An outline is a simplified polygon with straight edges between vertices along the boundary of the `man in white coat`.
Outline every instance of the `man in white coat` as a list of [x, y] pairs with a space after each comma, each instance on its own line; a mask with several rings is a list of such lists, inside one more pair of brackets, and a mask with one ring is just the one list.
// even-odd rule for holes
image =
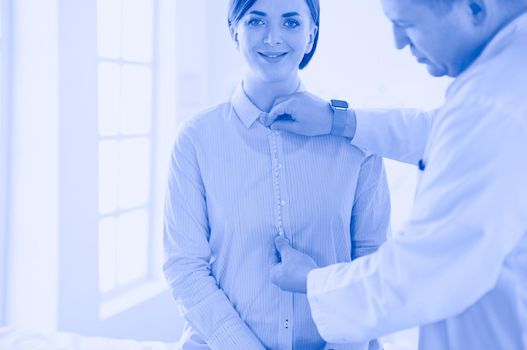
[[419, 347], [426, 350], [527, 349], [527, 0], [382, 0], [385, 14], [392, 22], [397, 49], [409, 47], [413, 55], [435, 76], [447, 75], [456, 78], [448, 89], [445, 104], [437, 110], [428, 113], [410, 110], [350, 110], [343, 101], [328, 102], [307, 93], [298, 93], [276, 102], [267, 122], [271, 128], [311, 136], [327, 134], [351, 138], [351, 143], [369, 152], [419, 166], [421, 173], [411, 217], [402, 231], [391, 238], [375, 253], [348, 263], [318, 267], [310, 257], [296, 250], [284, 238], [277, 238], [276, 245], [283, 260], [270, 271], [273, 281], [282, 289], [307, 294], [313, 318], [322, 337], [331, 343], [363, 341], [415, 326], [420, 325]]

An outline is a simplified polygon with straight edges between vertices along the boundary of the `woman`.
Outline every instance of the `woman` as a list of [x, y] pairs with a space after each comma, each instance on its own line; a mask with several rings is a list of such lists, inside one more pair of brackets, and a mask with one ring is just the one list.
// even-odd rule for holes
[[310, 138], [272, 131], [260, 121], [271, 108], [276, 98], [303, 89], [297, 72], [308, 64], [316, 48], [319, 24], [319, 0], [231, 0], [228, 21], [234, 43], [243, 56], [246, 68], [242, 82], [229, 101], [207, 110], [192, 119], [180, 130], [172, 156], [165, 215], [165, 246], [167, 258], [164, 268], [165, 274], [187, 322], [181, 342], [184, 349], [368, 349], [368, 344], [326, 344], [319, 334], [312, 320], [306, 296], [282, 291], [271, 283], [270, 270], [278, 260], [274, 245], [275, 235], [283, 235], [298, 249], [313, 256], [319, 266], [346, 261], [373, 252], [384, 240], [389, 224], [389, 198], [382, 161], [379, 157], [367, 154], [351, 145], [346, 139], [328, 136]]

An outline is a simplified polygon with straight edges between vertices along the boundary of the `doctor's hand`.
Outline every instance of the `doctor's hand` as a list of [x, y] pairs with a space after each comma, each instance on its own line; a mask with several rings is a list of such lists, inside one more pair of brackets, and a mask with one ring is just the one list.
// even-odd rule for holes
[[298, 92], [294, 94], [276, 99], [272, 108], [267, 117], [266, 125], [274, 130], [281, 130], [307, 136], [314, 136], [330, 134], [332, 128], [333, 118], [333, 111], [330, 106], [329, 102], [307, 92]]
[[307, 293], [307, 278], [310, 271], [318, 267], [314, 260], [309, 256], [302, 253], [292, 248], [287, 239], [281, 236], [277, 236], [275, 240], [275, 245], [281, 257], [281, 262], [271, 268], [271, 281], [281, 289], [287, 291], [298, 293]]

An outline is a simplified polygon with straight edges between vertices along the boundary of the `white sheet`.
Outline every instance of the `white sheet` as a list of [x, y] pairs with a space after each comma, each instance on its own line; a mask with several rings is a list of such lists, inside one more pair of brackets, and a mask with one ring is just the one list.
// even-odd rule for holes
[[83, 336], [78, 334], [61, 332], [45, 333], [27, 330], [22, 330], [10, 327], [0, 328], [0, 350], [178, 350], [178, 343], [173, 343], [151, 342], [94, 337]]

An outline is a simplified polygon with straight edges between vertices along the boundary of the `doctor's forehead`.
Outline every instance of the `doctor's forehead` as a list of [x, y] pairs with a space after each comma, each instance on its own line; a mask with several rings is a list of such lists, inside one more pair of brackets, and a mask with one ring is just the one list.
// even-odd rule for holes
[[415, 19], [419, 18], [423, 13], [431, 11], [431, 5], [426, 2], [429, 1], [437, 1], [435, 0], [381, 0], [382, 6], [384, 13], [389, 20], [396, 21], [403, 21]]

